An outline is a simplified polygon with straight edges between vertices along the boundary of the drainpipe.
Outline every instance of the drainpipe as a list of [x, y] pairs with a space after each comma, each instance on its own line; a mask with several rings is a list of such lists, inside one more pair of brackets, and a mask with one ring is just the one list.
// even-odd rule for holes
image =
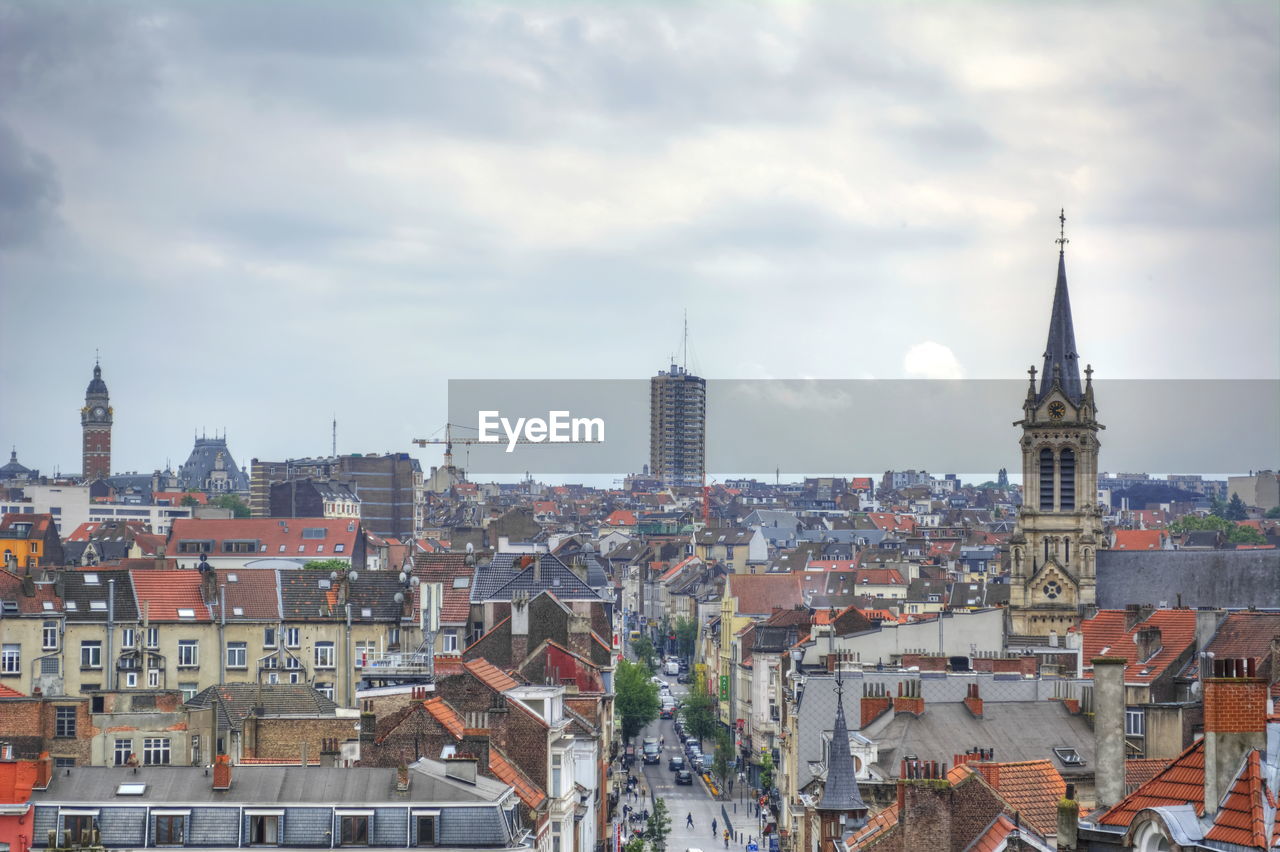
[[106, 674], [105, 685], [108, 692], [114, 689], [114, 667], [112, 654], [113, 644], [114, 616], [114, 592], [115, 580], [111, 578], [108, 582], [107, 616], [106, 649], [104, 664], [106, 668]]
[[225, 585], [220, 589], [220, 613], [218, 634], [219, 638], [219, 684], [226, 683], [226, 661], [225, 652], [226, 648], [225, 637], [226, 615], [226, 590]]
[[351, 643], [352, 635], [352, 614], [350, 602], [345, 604], [345, 627], [343, 647], [344, 655], [344, 685], [343, 689], [344, 707], [354, 707], [352, 653]]

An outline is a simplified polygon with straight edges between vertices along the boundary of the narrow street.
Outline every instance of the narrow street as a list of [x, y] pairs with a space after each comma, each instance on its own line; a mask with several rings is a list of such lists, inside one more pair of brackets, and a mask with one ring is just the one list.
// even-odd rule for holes
[[[683, 852], [689, 848], [710, 852], [726, 848], [721, 834], [727, 826], [731, 832], [729, 849], [743, 852], [750, 837], [759, 842], [757, 821], [750, 803], [745, 800], [739, 802], [742, 791], [736, 790], [732, 801], [718, 801], [711, 796], [701, 777], [695, 774], [693, 785], [675, 785], [675, 772], [668, 768], [668, 760], [685, 754], [672, 720], [658, 719], [648, 725], [636, 738], [637, 750], [645, 737], [661, 737], [664, 741], [663, 755], [660, 764], [646, 765], [638, 760], [634, 774], [641, 770], [645, 789], [653, 796], [664, 799], [671, 818], [670, 833], [666, 841], [667, 852]], [[640, 809], [651, 808], [650, 798], [623, 798], [622, 803]], [[680, 701], [688, 690], [685, 686], [676, 684], [675, 677], [669, 677], [673, 696]], [[689, 828], [687, 819], [691, 814], [694, 826]], [[715, 823], [714, 835], [711, 827], [713, 818]]]

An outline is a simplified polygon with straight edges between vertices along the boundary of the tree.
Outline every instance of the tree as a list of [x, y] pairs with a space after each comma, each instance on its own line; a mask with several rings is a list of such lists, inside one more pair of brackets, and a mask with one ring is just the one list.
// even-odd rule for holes
[[657, 852], [664, 852], [666, 848], [666, 839], [670, 832], [671, 818], [664, 799], [659, 797], [654, 800], [654, 805], [648, 821], [645, 836], [650, 841]]
[[1229, 544], [1242, 545], [1258, 545], [1267, 543], [1266, 538], [1254, 527], [1245, 525], [1237, 524], [1229, 531], [1227, 540]]
[[335, 571], [344, 572], [350, 568], [350, 564], [346, 561], [341, 559], [333, 558], [332, 559], [316, 560], [307, 561], [302, 567], [306, 570], [313, 570], [331, 572]]
[[732, 738], [727, 730], [721, 728], [716, 731], [716, 749], [713, 762], [713, 770], [718, 778], [724, 779], [728, 776], [728, 761], [734, 758], [734, 747]]
[[250, 517], [250, 508], [239, 497], [233, 494], [222, 494], [213, 501], [213, 505], [222, 508], [231, 510], [235, 518], [245, 518]]
[[643, 836], [634, 836], [623, 844], [623, 852], [648, 852], [648, 843]]
[[1280, 505], [1270, 508], [1265, 514], [1265, 517], [1269, 519], [1280, 519]]
[[182, 498], [180, 505], [184, 507], [196, 507], [200, 505], [197, 499], [189, 494]]
[[637, 639], [632, 641], [632, 650], [636, 660], [647, 668], [651, 676], [655, 670], [655, 661], [654, 663], [655, 651], [652, 642], [648, 637], [642, 635]]
[[1226, 502], [1216, 496], [1212, 496], [1210, 502], [1210, 514], [1214, 516], [1224, 517], [1227, 505]]
[[701, 745], [704, 740], [714, 735], [717, 728], [716, 717], [716, 698], [709, 693], [704, 675], [698, 674], [692, 689], [686, 698], [682, 709], [685, 729]]
[[620, 660], [617, 670], [615, 681], [615, 712], [622, 718], [622, 732], [624, 741], [629, 741], [646, 725], [657, 718], [659, 710], [658, 686], [652, 682], [650, 672], [645, 666], [625, 660]]
[[693, 657], [698, 631], [698, 625], [694, 619], [682, 616], [675, 619], [674, 630], [677, 640], [677, 647], [679, 655], [687, 660]]
[[764, 752], [759, 763], [759, 778], [760, 788], [765, 791], [771, 790], [774, 785], [774, 766], [770, 752]]
[[1225, 518], [1232, 521], [1239, 521], [1247, 519], [1248, 513], [1244, 503], [1237, 493], [1233, 492], [1224, 513]]
[[1180, 533], [1192, 531], [1214, 531], [1229, 533], [1234, 524], [1223, 517], [1215, 514], [1211, 514], [1207, 516], [1185, 515], [1170, 525], [1170, 531]]

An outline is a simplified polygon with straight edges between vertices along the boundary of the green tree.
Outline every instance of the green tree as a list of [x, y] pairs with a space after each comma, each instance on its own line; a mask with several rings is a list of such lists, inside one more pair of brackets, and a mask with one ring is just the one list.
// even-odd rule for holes
[[634, 836], [623, 844], [623, 852], [648, 852], [648, 843], [643, 836]]
[[759, 765], [759, 780], [761, 789], [767, 791], [773, 788], [774, 784], [774, 766], [770, 752], [763, 752]]
[[1227, 506], [1227, 503], [1216, 496], [1212, 496], [1210, 502], [1210, 514], [1214, 516], [1224, 517]]
[[1247, 509], [1244, 503], [1237, 493], [1233, 492], [1224, 513], [1225, 518], [1232, 521], [1239, 521], [1247, 519], [1248, 515]]
[[1265, 513], [1265, 517], [1269, 519], [1276, 519], [1280, 518], [1280, 506], [1275, 506], [1270, 509]]
[[622, 733], [624, 741], [630, 741], [643, 727], [657, 718], [659, 710], [658, 686], [652, 682], [650, 672], [645, 666], [622, 659], [618, 666], [615, 678], [615, 710], [622, 720]]
[[1170, 525], [1170, 531], [1180, 533], [1192, 531], [1217, 531], [1225, 533], [1229, 533], [1234, 524], [1219, 515], [1211, 514], [1207, 516], [1185, 515]]
[[631, 642], [633, 654], [638, 662], [648, 669], [650, 676], [655, 670], [655, 651], [651, 640], [647, 636], [643, 636]]
[[182, 498], [180, 505], [184, 507], [195, 507], [199, 505], [197, 499], [189, 494]]
[[713, 772], [721, 779], [726, 778], [728, 773], [728, 761], [734, 757], [734, 747], [732, 738], [727, 730], [720, 728], [716, 733], [716, 748], [713, 763]]
[[235, 518], [245, 518], [250, 517], [250, 508], [239, 497], [233, 494], [225, 494], [219, 496], [213, 501], [213, 505], [222, 508], [231, 510]]
[[313, 570], [331, 572], [335, 571], [344, 572], [350, 567], [349, 563], [343, 559], [331, 558], [333, 559], [315, 560], [308, 561], [302, 566], [306, 570]]
[[1228, 543], [1237, 545], [1244, 544], [1266, 544], [1267, 540], [1257, 529], [1251, 526], [1241, 525], [1235, 525], [1228, 533]]
[[683, 616], [676, 618], [674, 625], [674, 631], [677, 638], [677, 646], [679, 655], [686, 659], [691, 659], [693, 655], [698, 633], [698, 625], [694, 619]]
[[669, 812], [665, 804], [665, 800], [659, 797], [654, 800], [653, 808], [648, 821], [645, 836], [650, 841], [657, 852], [664, 852], [666, 848], [666, 840], [670, 832], [671, 821]]
[[700, 746], [704, 740], [713, 736], [717, 728], [716, 715], [716, 699], [708, 691], [705, 677], [700, 673], [695, 680], [693, 688], [686, 697], [682, 710], [685, 729], [689, 735], [695, 738]]

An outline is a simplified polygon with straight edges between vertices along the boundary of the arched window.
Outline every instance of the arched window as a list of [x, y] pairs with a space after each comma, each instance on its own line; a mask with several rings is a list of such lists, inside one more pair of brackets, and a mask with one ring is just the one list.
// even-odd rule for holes
[[1040, 451], [1039, 458], [1039, 510], [1044, 511], [1052, 511], [1054, 507], [1054, 463], [1052, 450], [1045, 448]]
[[1073, 510], [1075, 501], [1075, 455], [1073, 450], [1065, 449], [1061, 451], [1059, 464], [1060, 484], [1060, 509], [1065, 510]]
[[1070, 540], [1064, 537], [1064, 562], [1069, 563], [1070, 559]]

